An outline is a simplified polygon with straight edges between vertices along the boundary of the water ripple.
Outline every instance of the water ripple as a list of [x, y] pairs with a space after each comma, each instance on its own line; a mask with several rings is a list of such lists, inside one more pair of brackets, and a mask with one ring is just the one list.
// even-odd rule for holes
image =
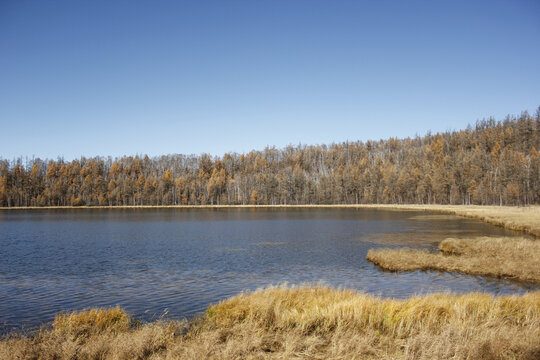
[[211, 211], [167, 209], [21, 211], [0, 211], [0, 331], [18, 328], [33, 328], [51, 320], [57, 312], [119, 305], [138, 318], [149, 321], [164, 316], [175, 318], [191, 317], [204, 311], [208, 305], [238, 293], [271, 285], [324, 283], [331, 286], [352, 288], [377, 295], [400, 298], [434, 292], [455, 292], [484, 291], [496, 294], [520, 293], [540, 288], [536, 285], [526, 284], [511, 281], [433, 271], [398, 273], [385, 272], [365, 260], [367, 250], [376, 247], [408, 247], [434, 249], [436, 244], [450, 233], [453, 237], [486, 235], [497, 236], [513, 236], [512, 232], [479, 222], [454, 217], [414, 218], [417, 213], [388, 211], [322, 209], [275, 211], [266, 209], [254, 211], [236, 210]]

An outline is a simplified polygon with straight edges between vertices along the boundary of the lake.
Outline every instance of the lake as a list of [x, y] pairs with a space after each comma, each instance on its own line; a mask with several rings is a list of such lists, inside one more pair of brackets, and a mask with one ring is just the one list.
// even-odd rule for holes
[[176, 319], [194, 316], [204, 311], [208, 305], [241, 292], [271, 285], [316, 283], [356, 289], [376, 295], [399, 298], [434, 292], [460, 292], [481, 291], [497, 294], [521, 293], [540, 287], [536, 285], [476, 276], [444, 273], [435, 271], [394, 273], [384, 271], [364, 259], [369, 248], [386, 247], [403, 247], [435, 249], [440, 241], [447, 237], [490, 236], [515, 236], [520, 234], [474, 220], [424, 212], [363, 209], [294, 208], [280, 209], [179, 209], [112, 209], [0, 210], [0, 326], [3, 332], [15, 329], [31, 329], [53, 319], [55, 312], [120, 305], [137, 318], [148, 321], [163, 317]]

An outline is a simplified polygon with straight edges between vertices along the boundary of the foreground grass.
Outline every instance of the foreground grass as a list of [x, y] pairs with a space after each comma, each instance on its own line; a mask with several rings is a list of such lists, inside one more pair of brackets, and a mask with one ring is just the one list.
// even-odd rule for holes
[[437, 270], [515, 279], [525, 281], [540, 282], [540, 241], [518, 238], [500, 238], [480, 237], [476, 238], [460, 239], [450, 238], [446, 239], [439, 244], [440, 252], [436, 254], [423, 250], [399, 249], [385, 249], [369, 250], [367, 254], [367, 260], [387, 270], [394, 271]]
[[540, 353], [540, 292], [530, 293], [520, 296], [495, 297], [485, 294], [447, 295], [437, 294], [401, 300], [382, 299], [348, 290], [338, 290], [325, 287], [306, 287], [294, 288], [278, 287], [240, 295], [208, 308], [204, 316], [191, 322], [160, 322], [138, 325], [121, 309], [99, 310], [57, 316], [52, 329], [43, 330], [30, 337], [14, 336], [0, 341], [0, 359], [20, 359], [295, 359], [493, 359], [539, 359]]

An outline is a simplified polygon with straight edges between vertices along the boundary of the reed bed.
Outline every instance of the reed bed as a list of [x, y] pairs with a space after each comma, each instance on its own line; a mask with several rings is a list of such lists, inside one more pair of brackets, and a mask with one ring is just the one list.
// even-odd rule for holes
[[523, 281], [540, 282], [540, 242], [523, 238], [501, 238], [479, 237], [462, 239], [450, 238], [444, 240], [438, 245], [439, 253], [432, 253], [426, 250], [398, 249], [385, 249], [369, 250], [366, 259], [370, 261], [384, 269], [394, 271], [435, 270], [515, 279]]
[[31, 336], [12, 336], [0, 340], [0, 358], [5, 360], [24, 359], [209, 359], [490, 359], [539, 359], [540, 352], [540, 291], [523, 295], [495, 297], [487, 294], [475, 293], [462, 295], [440, 294], [413, 297], [405, 300], [384, 299], [352, 291], [316, 286], [312, 287], [277, 287], [239, 295], [209, 307], [204, 315], [190, 322], [159, 322], [139, 325], [120, 309], [98, 310], [59, 316], [51, 329], [44, 329]]
[[[209, 307], [204, 315], [191, 321], [164, 321], [142, 324], [133, 319], [121, 309], [94, 309], [77, 313], [57, 315], [51, 327], [45, 327], [31, 335], [11, 335], [0, 339], [0, 359], [10, 360], [37, 359], [117, 360], [132, 359], [435, 359], [540, 359], [540, 291], [518, 296], [494, 296], [478, 293], [460, 295], [448, 294], [435, 294], [400, 300], [379, 298], [353, 291], [314, 286], [310, 287], [277, 287], [239, 295]], [[512, 278], [530, 281], [540, 281], [540, 243], [526, 239], [504, 238], [477, 238], [473, 239], [448, 239], [439, 244], [440, 254], [414, 250], [369, 250], [367, 259], [389, 270], [433, 269]], [[428, 211], [474, 218], [496, 225], [540, 236], [540, 206], [522, 208], [482, 206], [396, 205], [326, 206], [286, 206], [288, 207], [363, 208]]]
[[429, 211], [455, 215], [480, 220], [498, 226], [504, 227], [511, 230], [520, 231], [540, 238], [540, 206], [515, 207], [509, 206], [476, 206], [472, 205], [468, 206], [458, 205], [405, 205], [401, 206], [390, 206], [396, 210], [403, 209]]

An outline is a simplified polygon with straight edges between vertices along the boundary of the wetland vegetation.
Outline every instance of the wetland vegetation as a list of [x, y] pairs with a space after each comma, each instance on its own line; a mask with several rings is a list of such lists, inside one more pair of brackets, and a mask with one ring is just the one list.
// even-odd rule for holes
[[[492, 358], [535, 359], [540, 357], [540, 245], [533, 237], [540, 237], [540, 161], [539, 112], [533, 117], [526, 113], [499, 122], [488, 119], [464, 130], [404, 139], [265, 149], [244, 154], [226, 154], [222, 157], [171, 155], [158, 157], [84, 158], [68, 161], [0, 161], [0, 229], [3, 233], [5, 263], [0, 265], [0, 289], [6, 294], [0, 308], [7, 334], [0, 341], [0, 359], [212, 359], [265, 358], [373, 359]], [[264, 287], [289, 281], [296, 285], [319, 280], [331, 285]], [[56, 314], [52, 325], [35, 327], [65, 308], [76, 312]], [[22, 333], [16, 322], [26, 320], [31, 330]], [[156, 321], [156, 314], [164, 309], [167, 316]], [[379, 268], [402, 272], [397, 277]], [[498, 226], [497, 230], [472, 219]]]
[[[155, 321], [140, 321], [119, 307], [57, 314], [52, 324], [26, 333], [17, 332], [4, 336], [0, 342], [0, 359], [167, 359], [308, 358], [331, 359], [353, 358], [366, 359], [451, 359], [492, 358], [535, 359], [540, 355], [540, 292], [533, 286], [531, 291], [513, 295], [494, 295], [476, 292], [462, 294], [440, 293], [407, 296], [401, 299], [374, 296], [358, 291], [317, 285], [271, 287], [230, 297], [207, 307], [206, 311], [188, 320], [159, 319]], [[516, 278], [531, 281], [538, 281], [538, 242], [531, 237], [467, 235], [466, 228], [478, 222], [458, 222], [454, 214], [491, 222], [503, 228], [525, 230], [533, 235], [538, 233], [538, 207], [516, 208], [506, 207], [388, 206], [370, 206], [327, 209], [324, 205], [305, 209], [290, 207], [277, 212], [290, 219], [299, 219], [310, 213], [319, 216], [334, 216], [341, 211], [343, 219], [373, 220], [381, 216], [388, 225], [397, 220], [394, 226], [410, 228], [410, 233], [396, 232], [392, 249], [370, 250], [367, 254], [369, 261], [374, 253], [391, 265], [412, 262], [406, 270], [429, 269]], [[269, 209], [254, 207], [216, 211], [208, 209], [171, 209], [166, 211], [195, 212], [200, 220], [202, 211], [211, 211], [212, 217], [246, 212], [253, 221]], [[289, 242], [274, 238], [270, 240], [254, 239], [252, 245], [266, 254], [291, 246]], [[430, 246], [436, 238], [434, 228], [460, 237], [444, 239], [439, 245], [441, 254], [429, 253], [421, 247]], [[362, 240], [367, 245], [384, 245], [387, 237], [392, 238], [386, 226]], [[88, 211], [84, 209], [70, 210], [59, 211], [76, 211], [67, 218], [68, 223]], [[407, 239], [416, 247], [416, 251], [399, 249]], [[250, 246], [238, 247], [231, 242], [230, 249], [243, 249], [239, 254], [250, 253]], [[407, 282], [403, 278], [393, 282], [384, 274], [386, 285]], [[417, 265], [429, 257], [432, 267]], [[331, 224], [324, 220], [325, 227], [312, 229], [318, 233]], [[422, 241], [414, 242], [414, 233], [421, 234]], [[6, 213], [21, 217], [11, 210]], [[409, 252], [412, 257], [406, 258], [404, 252]], [[351, 223], [340, 221], [339, 226]]]
[[252, 360], [256, 359], [381, 360], [540, 360], [540, 103], [540, 0], [504, 1], [322, 1], [140, 1], [0, 0], [0, 360]]
[[31, 336], [17, 336], [0, 341], [0, 357], [5, 360], [26, 359], [156, 359], [344, 359], [444, 359], [490, 359], [494, 358], [537, 359], [540, 355], [540, 292], [535, 292], [517, 296], [495, 296], [478, 293], [471, 293], [462, 295], [434, 294], [401, 300], [379, 298], [349, 290], [338, 290], [326, 287], [277, 287], [239, 295], [209, 307], [202, 316], [189, 322], [161, 321], [145, 324], [136, 323], [121, 309], [98, 310], [58, 315], [51, 328], [44, 329]]
[[[427, 250], [401, 249], [379, 249], [367, 251], [367, 259], [377, 265], [387, 270], [396, 271], [431, 270], [438, 270], [516, 279], [524, 281], [540, 282], [540, 244], [539, 240], [511, 237], [489, 237], [455, 238], [448, 237], [438, 244], [439, 253], [434, 253]], [[540, 235], [540, 207], [517, 208], [513, 207], [459, 207], [430, 206], [417, 208], [422, 209], [431, 209], [477, 219], [508, 228], [522, 231], [536, 236]], [[430, 219], [434, 221], [446, 219], [427, 215], [419, 218]]]
[[478, 237], [465, 239], [446, 238], [439, 245], [439, 253], [434, 253], [427, 250], [399, 249], [380, 249], [367, 251], [367, 259], [384, 269], [394, 271], [433, 270], [437, 270], [515, 279], [523, 281], [529, 281], [540, 282], [540, 241], [527, 239]]

